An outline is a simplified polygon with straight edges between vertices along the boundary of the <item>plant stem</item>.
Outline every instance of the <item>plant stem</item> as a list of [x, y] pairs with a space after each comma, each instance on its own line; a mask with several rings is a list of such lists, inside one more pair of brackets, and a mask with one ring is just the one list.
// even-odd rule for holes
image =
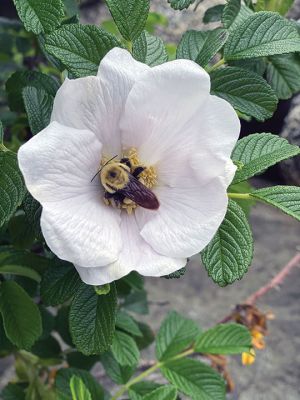
[[218, 62], [208, 69], [208, 72], [211, 72], [223, 65], [225, 64], [225, 60], [223, 57], [222, 59], [218, 61]]
[[252, 199], [252, 197], [250, 193], [227, 193], [228, 197], [234, 199], [238, 199], [247, 200]]
[[139, 382], [151, 374], [155, 371], [163, 366], [169, 362], [172, 361], [183, 358], [194, 353], [194, 348], [191, 348], [187, 350], [165, 361], [155, 363], [155, 364], [131, 380], [126, 384], [121, 387], [115, 394], [112, 398], [111, 400], [116, 400], [122, 395], [133, 385]]

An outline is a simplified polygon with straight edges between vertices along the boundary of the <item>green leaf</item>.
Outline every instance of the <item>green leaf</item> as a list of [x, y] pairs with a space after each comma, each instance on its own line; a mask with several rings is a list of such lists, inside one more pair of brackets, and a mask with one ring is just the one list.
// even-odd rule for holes
[[72, 396], [72, 400], [93, 400], [89, 391], [82, 380], [82, 379], [75, 375], [71, 377], [70, 384], [70, 388]]
[[156, 355], [159, 360], [165, 360], [177, 354], [188, 347], [195, 339], [199, 333], [199, 329], [195, 322], [189, 319], [185, 318], [174, 311], [171, 311], [168, 315], [162, 324], [157, 335], [156, 340]]
[[267, 71], [267, 80], [272, 88], [273, 88], [279, 99], [288, 99], [295, 93], [300, 92], [300, 60], [298, 55], [290, 54], [286, 54], [270, 57], [268, 58]]
[[230, 33], [231, 32], [235, 30], [237, 26], [241, 24], [244, 21], [250, 16], [254, 14], [254, 12], [249, 7], [244, 4], [241, 4], [240, 12], [239, 12], [237, 16], [232, 23], [229, 28]]
[[178, 279], [185, 275], [186, 271], [186, 267], [184, 267], [172, 273], [162, 277], [165, 277], [163, 278], [170, 279]]
[[176, 400], [177, 398], [177, 391], [175, 387], [169, 385], [165, 385], [162, 387], [160, 387], [151, 392], [143, 397], [143, 400]]
[[187, 8], [196, 1], [194, 0], [168, 0], [168, 2], [171, 6], [173, 9], [178, 10], [182, 10]]
[[104, 393], [103, 389], [99, 384], [92, 376], [91, 374], [86, 371], [78, 369], [72, 368], [62, 368], [58, 370], [55, 381], [56, 391], [59, 400], [70, 400], [72, 397], [70, 386], [70, 382], [73, 376], [75, 376], [82, 380], [82, 381], [90, 393], [92, 400], [104, 400]]
[[50, 95], [43, 89], [37, 89], [34, 87], [25, 87], [22, 92], [25, 108], [28, 118], [30, 128], [33, 134], [37, 133], [44, 129], [49, 123], [53, 106], [53, 102], [54, 98]]
[[278, 100], [273, 90], [264, 79], [256, 74], [237, 67], [226, 67], [211, 72], [211, 89], [212, 93], [222, 98], [231, 103], [232, 106], [241, 112], [254, 117], [259, 121], [263, 121], [271, 117], [276, 109]]
[[81, 281], [79, 276], [74, 266], [70, 263], [56, 259], [53, 263], [53, 265], [49, 267], [43, 275], [41, 285], [41, 296], [45, 305], [56, 306], [63, 303], [73, 297], [79, 288]]
[[168, 55], [165, 48], [163, 41], [159, 38], [150, 34], [146, 31], [143, 31], [139, 37], [133, 42], [133, 55], [135, 59], [144, 63], [150, 66], [155, 66], [163, 63], [168, 60]]
[[64, 16], [64, 8], [63, 4], [61, 0], [51, 0], [51, 2], [44, 0], [14, 0], [15, 5], [19, 16], [23, 23], [27, 31], [31, 31], [36, 34], [43, 32], [51, 32], [57, 27]]
[[3, 125], [0, 119], [0, 145], [3, 145], [4, 136], [4, 132]]
[[254, 59], [238, 60], [234, 60], [229, 62], [230, 66], [233, 66], [248, 70], [257, 74], [263, 77], [267, 67], [267, 63], [265, 58], [252, 58]]
[[239, 140], [231, 156], [232, 160], [241, 163], [242, 168], [237, 170], [234, 178], [233, 183], [237, 183], [243, 181], [264, 171], [273, 165], [281, 161], [300, 154], [300, 149], [298, 146], [292, 145], [286, 140], [270, 133], [256, 133]]
[[127, 284], [130, 288], [136, 291], [143, 291], [144, 285], [144, 281], [143, 277], [139, 274], [136, 272], [134, 271], [132, 272], [118, 281], [119, 282], [123, 282]]
[[41, 216], [42, 208], [39, 202], [33, 198], [29, 192], [28, 191], [25, 195], [23, 202], [23, 209], [25, 213], [25, 217], [27, 222], [32, 228], [33, 231], [38, 239], [42, 239], [42, 234], [41, 230], [40, 221]]
[[7, 274], [21, 276], [27, 277], [36, 281], [36, 282], [40, 282], [41, 278], [40, 276], [35, 270], [28, 267], [16, 265], [3, 265], [5, 266], [0, 266], [0, 274]]
[[137, 346], [133, 338], [126, 334], [120, 331], [116, 331], [112, 344], [111, 349], [113, 355], [118, 363], [122, 366], [136, 366], [138, 363], [140, 354]]
[[148, 16], [150, 5], [150, 0], [105, 0], [108, 6], [114, 20], [119, 30], [122, 35], [126, 40], [131, 41], [135, 40], [141, 33], [145, 27], [146, 21]]
[[122, 47], [119, 41], [112, 35], [106, 32], [102, 29], [93, 25], [70, 24], [62, 27], [46, 37], [45, 47], [47, 51], [61, 61], [66, 67], [75, 77], [79, 77], [91, 75], [96, 75], [101, 59], [105, 56], [108, 51], [115, 47]]
[[130, 315], [123, 311], [119, 311], [117, 315], [116, 323], [116, 327], [134, 336], [137, 336], [142, 337], [143, 335], [137, 323]]
[[101, 362], [104, 368], [106, 373], [112, 380], [118, 384], [123, 384], [127, 383], [129, 379], [130, 379], [136, 368], [136, 365], [128, 365], [124, 366], [119, 364], [116, 360], [112, 353], [113, 352], [107, 352], [101, 355]]
[[205, 354], [238, 354], [244, 352], [248, 352], [251, 347], [251, 336], [248, 329], [244, 326], [239, 324], [221, 324], [201, 334], [198, 338], [195, 345], [195, 351]]
[[135, 336], [135, 340], [137, 345], [140, 350], [147, 348], [148, 346], [154, 342], [155, 337], [153, 332], [150, 326], [142, 322], [138, 322], [138, 324], [139, 328], [142, 333], [143, 336], [142, 337], [138, 336]]
[[210, 243], [201, 253], [203, 263], [210, 277], [220, 286], [225, 286], [232, 283], [237, 280], [240, 280], [247, 271], [251, 263], [253, 255], [253, 240], [250, 227], [245, 215], [241, 208], [234, 201], [229, 200], [228, 210], [223, 221], [216, 234]]
[[222, 48], [228, 37], [228, 32], [224, 29], [218, 28], [211, 31], [193, 31], [195, 30], [188, 31], [184, 34], [178, 46], [177, 51], [176, 58], [179, 59], [183, 58], [186, 59], [190, 59], [196, 62], [200, 65], [205, 67], [214, 55]]
[[48, 360], [53, 359], [57, 360], [56, 364], [62, 362], [61, 351], [61, 350], [60, 346], [58, 342], [54, 337], [50, 336], [44, 339], [40, 339], [36, 342], [35, 343], [31, 349], [31, 353], [32, 353], [38, 356], [39, 358]]
[[270, 187], [257, 190], [251, 193], [251, 196], [275, 207], [279, 209], [285, 213], [291, 216], [300, 221], [300, 187], [294, 186], [282, 186], [278, 186]]
[[25, 393], [21, 386], [17, 384], [9, 383], [3, 390], [1, 393], [1, 396], [2, 400], [25, 400]]
[[16, 212], [17, 207], [21, 205], [26, 190], [24, 185], [22, 176], [18, 166], [17, 158], [16, 154], [9, 151], [3, 151], [0, 144], [0, 172], [1, 170], [0, 179], [0, 227], [4, 225], [12, 216]]
[[81, 353], [82, 352], [73, 351], [67, 354], [67, 362], [70, 367], [73, 367], [87, 370], [89, 371], [99, 360], [99, 356], [95, 355], [91, 356], [86, 356]]
[[186, 395], [191, 397], [192, 400], [225, 400], [225, 385], [223, 380], [219, 374], [215, 372], [212, 368], [198, 361], [185, 358], [174, 361], [168, 362], [161, 370], [166, 379]]
[[300, 51], [300, 43], [298, 31], [293, 24], [276, 13], [270, 12], [258, 12], [250, 16], [235, 28], [230, 35], [224, 49], [224, 56], [226, 60], [242, 59], [274, 55]]
[[225, 5], [224, 10], [222, 16], [222, 20], [224, 27], [228, 29], [232, 24], [238, 15], [240, 11], [241, 7], [241, 0], [227, 0], [227, 4]]
[[135, 291], [126, 296], [123, 306], [125, 308], [129, 311], [139, 314], [147, 314], [149, 311], [147, 299], [147, 292], [143, 290], [139, 290], [141, 291]]
[[130, 386], [128, 393], [131, 400], [143, 400], [144, 396], [154, 391], [158, 388], [162, 387], [162, 385], [157, 383], [153, 381], [141, 381], [137, 383]]
[[281, 14], [281, 15], [285, 15], [293, 4], [294, 0], [260, 0], [260, 3], [262, 3], [262, 8], [267, 11], [275, 11]]
[[50, 96], [54, 97], [59, 87], [59, 83], [54, 79], [50, 76], [36, 71], [17, 71], [10, 77], [6, 83], [6, 90], [8, 98], [8, 102], [11, 110], [14, 111], [25, 111], [23, 100], [23, 96], [22, 92], [24, 87], [34, 87], [37, 89], [42, 89]]
[[[68, 306], [64, 306], [60, 308], [59, 307], [57, 314], [55, 324], [55, 329], [59, 334], [63, 341], [71, 347], [74, 347], [74, 345], [71, 337], [69, 325], [69, 319], [70, 307]], [[80, 366], [80, 368], [84, 368], [85, 370], [85, 367]]]
[[31, 225], [28, 224], [25, 214], [20, 214], [13, 216], [10, 220], [8, 224], [8, 229], [11, 240], [12, 245], [17, 249], [22, 249], [31, 248], [34, 242], [35, 238], [35, 234]]
[[115, 285], [111, 283], [111, 291], [106, 295], [98, 296], [92, 286], [83, 284], [77, 291], [73, 300], [70, 311], [69, 319], [71, 335], [74, 343], [78, 350], [87, 355], [95, 354], [99, 354], [106, 351], [112, 343], [115, 329], [116, 311], [117, 300], [116, 295]]
[[203, 19], [203, 21], [205, 24], [219, 21], [221, 20], [222, 14], [225, 6], [223, 5], [225, 4], [218, 4], [218, 5], [211, 7], [205, 11]]
[[4, 326], [6, 334], [8, 337], [17, 347], [29, 350], [33, 344], [42, 333], [42, 327], [41, 316], [38, 307], [24, 290], [16, 283], [12, 281], [4, 281], [0, 287], [0, 309], [3, 319]]
[[[229, 194], [230, 193], [237, 193], [241, 194], [245, 193], [246, 194], [250, 193], [253, 189], [251, 185], [250, 185], [248, 181], [244, 181], [236, 184], [231, 184], [228, 189]], [[241, 199], [235, 198], [234, 200], [242, 209], [247, 217], [249, 217], [251, 211], [252, 205], [253, 207], [256, 203], [255, 199], [249, 198], [251, 199], [244, 199], [246, 198]]]

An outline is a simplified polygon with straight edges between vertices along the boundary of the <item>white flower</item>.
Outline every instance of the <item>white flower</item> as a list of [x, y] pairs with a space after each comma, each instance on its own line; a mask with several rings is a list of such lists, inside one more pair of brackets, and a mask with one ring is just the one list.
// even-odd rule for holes
[[[200, 66], [189, 60], [177, 60], [151, 68], [134, 60], [127, 51], [116, 48], [108, 53], [101, 62], [97, 76], [64, 81], [55, 98], [51, 122], [48, 126], [20, 148], [18, 156], [19, 164], [29, 191], [42, 205], [41, 228], [47, 244], [57, 256], [74, 264], [84, 282], [95, 285], [101, 285], [120, 278], [133, 270], [147, 276], [163, 276], [181, 268], [186, 264], [186, 259], [202, 250], [212, 239], [225, 215], [228, 201], [226, 191], [235, 174], [235, 167], [230, 159], [231, 152], [238, 138], [240, 126], [235, 111], [227, 102], [210, 94], [210, 77]], [[149, 186], [161, 204], [157, 210], [150, 210], [139, 206], [129, 213], [104, 202], [105, 193], [98, 176], [90, 182], [106, 159], [116, 156], [117, 160], [130, 151], [135, 152], [143, 166], [152, 167], [152, 179]]]

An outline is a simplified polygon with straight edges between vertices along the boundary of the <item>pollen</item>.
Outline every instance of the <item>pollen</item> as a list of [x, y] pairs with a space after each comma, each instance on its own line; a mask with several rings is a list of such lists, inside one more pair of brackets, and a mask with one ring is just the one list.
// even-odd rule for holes
[[[157, 176], [155, 168], [152, 166], [148, 166], [140, 160], [137, 149], [132, 147], [132, 148], [125, 150], [120, 158], [116, 156], [112, 161], [111, 157], [103, 156], [100, 165], [100, 170], [110, 163], [117, 165], [120, 165], [126, 169], [126, 173], [130, 176], [130, 175], [136, 179], [147, 188], [150, 189], [154, 187], [157, 183]], [[110, 193], [104, 189], [104, 203], [107, 205], [124, 210], [130, 215], [138, 206], [135, 201], [123, 195], [131, 189], [125, 184], [122, 188], [115, 187], [114, 192]], [[100, 180], [101, 182], [101, 175]]]

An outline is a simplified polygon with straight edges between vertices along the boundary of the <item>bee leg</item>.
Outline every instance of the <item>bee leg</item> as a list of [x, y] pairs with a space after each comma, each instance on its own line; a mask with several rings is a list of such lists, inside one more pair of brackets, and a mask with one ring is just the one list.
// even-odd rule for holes
[[125, 164], [126, 165], [130, 168], [132, 167], [131, 163], [129, 159], [130, 158], [125, 157], [121, 159], [120, 162], [121, 163]]
[[139, 176], [145, 169], [146, 168], [140, 166], [138, 167], [133, 171], [132, 175], [136, 178], [140, 177]]

